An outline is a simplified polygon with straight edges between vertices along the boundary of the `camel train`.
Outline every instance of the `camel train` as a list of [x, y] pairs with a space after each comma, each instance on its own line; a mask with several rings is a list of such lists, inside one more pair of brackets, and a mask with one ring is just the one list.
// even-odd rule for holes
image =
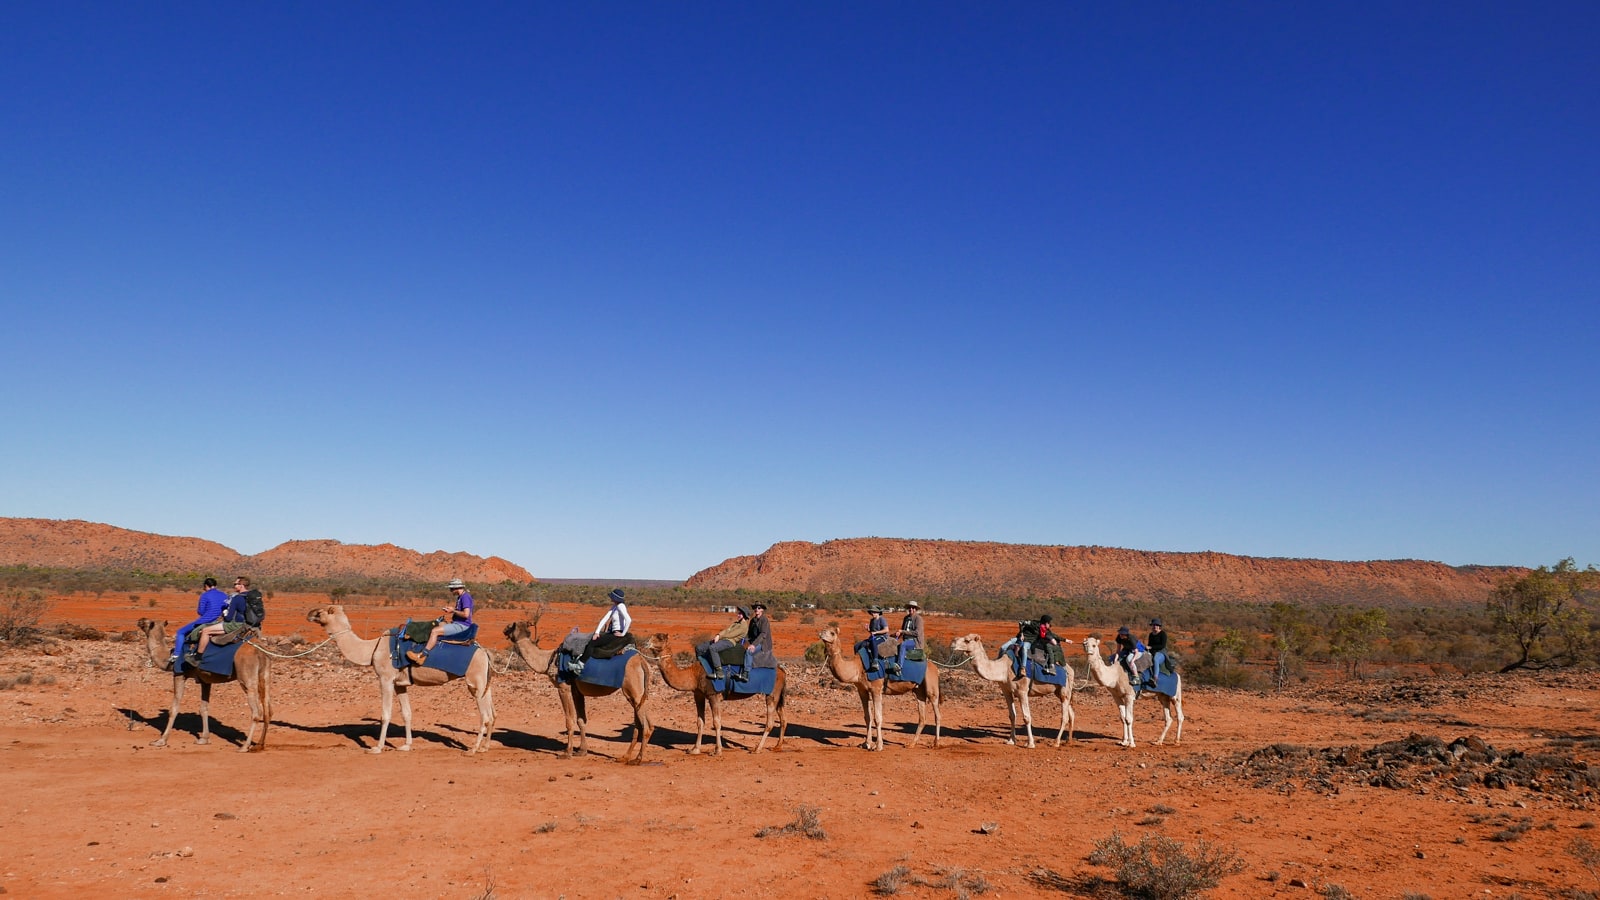
[[[713, 755], [723, 752], [723, 704], [758, 697], [766, 708], [761, 736], [751, 752], [762, 753], [777, 724], [775, 749], [782, 750], [787, 728], [787, 673], [779, 666], [771, 694], [749, 694], [716, 689], [701, 665], [678, 663], [669, 635], [657, 634], [627, 658], [617, 686], [596, 685], [557, 672], [556, 651], [540, 648], [529, 622], [515, 622], [504, 629], [511, 648], [533, 671], [547, 677], [555, 688], [565, 716], [566, 742], [562, 757], [584, 756], [587, 751], [587, 701], [618, 693], [633, 710], [632, 732], [622, 762], [641, 764], [654, 730], [648, 710], [651, 661], [668, 688], [691, 695], [696, 710], [697, 734], [689, 755], [699, 754], [709, 726]], [[346, 660], [371, 669], [377, 681], [381, 713], [376, 745], [366, 749], [375, 754], [387, 749], [394, 699], [400, 700], [405, 742], [396, 749], [408, 751], [414, 746], [409, 688], [463, 681], [479, 712], [479, 726], [469, 754], [486, 752], [490, 747], [495, 717], [491, 686], [492, 656], [488, 649], [475, 645], [462, 675], [422, 666], [396, 666], [383, 644], [390, 632], [366, 640], [355, 633], [343, 606], [329, 605], [309, 610], [307, 620], [321, 626]], [[862, 748], [882, 751], [885, 696], [911, 695], [917, 703], [917, 723], [908, 747], [919, 745], [931, 706], [934, 748], [940, 747], [942, 730], [938, 663], [929, 659], [924, 679], [917, 683], [872, 677], [857, 655], [844, 649], [838, 625], [819, 631], [829, 673], [838, 682], [856, 689], [866, 725]], [[1072, 704], [1075, 681], [1071, 666], [1064, 667], [1064, 685], [1045, 684], [1016, 673], [1005, 655], [991, 659], [978, 635], [971, 634], [954, 639], [951, 649], [967, 655], [975, 673], [998, 687], [1010, 720], [1009, 746], [1019, 744], [1019, 716], [1027, 748], [1035, 747], [1031, 698], [1051, 696], [1061, 705], [1061, 715], [1054, 746], [1073, 742], [1076, 717]], [[188, 681], [201, 685], [199, 745], [210, 741], [210, 686], [237, 680], [247, 697], [252, 718], [241, 751], [263, 750], [271, 717], [269, 655], [247, 640], [236, 653], [234, 675], [223, 676], [190, 667], [173, 676], [172, 699], [165, 727], [153, 746], [167, 746]], [[1123, 667], [1100, 657], [1100, 640], [1092, 635], [1082, 641], [1090, 679], [1108, 692], [1122, 727], [1120, 746], [1134, 748], [1134, 705], [1138, 694]], [[1151, 691], [1162, 705], [1165, 724], [1154, 744], [1163, 746], [1169, 731], [1180, 744], [1184, 721], [1180, 675], [1172, 695]], [[169, 652], [162, 621], [138, 620], [150, 665], [159, 665]]]

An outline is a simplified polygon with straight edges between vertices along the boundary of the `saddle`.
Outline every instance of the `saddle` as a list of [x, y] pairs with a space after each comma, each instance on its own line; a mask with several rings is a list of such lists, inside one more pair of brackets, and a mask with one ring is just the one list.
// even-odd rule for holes
[[258, 635], [259, 631], [254, 627], [249, 627], [233, 631], [225, 631], [221, 634], [213, 636], [208, 643], [213, 646], [223, 646], [237, 642], [248, 640]]

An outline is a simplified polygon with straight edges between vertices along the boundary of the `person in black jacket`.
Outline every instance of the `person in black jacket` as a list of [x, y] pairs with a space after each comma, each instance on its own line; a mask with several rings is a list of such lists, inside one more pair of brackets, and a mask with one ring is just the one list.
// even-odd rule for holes
[[254, 626], [247, 622], [247, 610], [252, 599], [260, 604], [261, 592], [252, 588], [250, 578], [243, 576], [237, 576], [234, 585], [235, 592], [224, 611], [220, 621], [202, 627], [199, 631], [200, 636], [195, 655], [196, 662], [202, 656], [213, 639], [226, 633], [241, 631]]
[[752, 616], [749, 622], [744, 640], [745, 650], [745, 665], [743, 670], [734, 675], [736, 681], [748, 681], [758, 653], [771, 654], [772, 639], [770, 622], [765, 615], [767, 608], [764, 603], [756, 602], [751, 605]]

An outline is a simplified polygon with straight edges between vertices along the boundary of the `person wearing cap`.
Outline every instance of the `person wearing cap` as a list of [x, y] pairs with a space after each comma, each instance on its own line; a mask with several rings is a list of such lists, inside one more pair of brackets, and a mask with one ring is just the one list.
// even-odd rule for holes
[[1159, 669], [1165, 668], [1170, 671], [1167, 661], [1167, 635], [1160, 619], [1156, 618], [1150, 621], [1151, 630], [1146, 641], [1146, 648], [1151, 655], [1152, 665], [1147, 674], [1147, 684], [1153, 686]]
[[620, 588], [612, 590], [608, 596], [611, 606], [603, 616], [580, 658], [580, 662], [585, 662], [592, 657], [595, 652], [602, 651], [613, 654], [626, 646], [629, 640], [628, 634], [631, 628], [631, 617], [626, 608], [624, 591]]
[[225, 634], [239, 632], [251, 627], [247, 621], [247, 612], [252, 596], [259, 602], [261, 595], [260, 591], [252, 588], [250, 578], [241, 575], [236, 577], [234, 584], [236, 593], [230, 600], [220, 621], [199, 628], [200, 639], [196, 652], [196, 656], [202, 656], [213, 639]]
[[1052, 616], [1047, 613], [1041, 615], [1038, 620], [1039, 626], [1039, 636], [1034, 646], [1039, 650], [1042, 657], [1040, 661], [1040, 670], [1043, 675], [1054, 675], [1056, 671], [1052, 654], [1052, 648], [1060, 645], [1061, 641], [1053, 632], [1052, 628], [1053, 622]]
[[1130, 676], [1130, 683], [1136, 686], [1140, 683], [1137, 663], [1145, 650], [1144, 645], [1132, 637], [1130, 630], [1127, 626], [1123, 626], [1118, 629], [1116, 640], [1117, 651], [1115, 656], [1116, 663], [1123, 666]]
[[472, 624], [474, 601], [465, 584], [459, 579], [453, 579], [446, 588], [455, 596], [453, 604], [441, 607], [442, 616], [435, 620], [435, 624], [422, 651], [408, 650], [406, 656], [414, 663], [421, 664], [425, 662], [428, 654], [442, 637], [448, 637], [464, 633]]
[[[197, 619], [181, 627], [176, 633], [172, 653], [164, 668], [175, 671], [180, 654], [184, 653], [190, 632], [197, 628], [209, 625], [221, 620], [229, 600], [228, 596], [218, 589], [216, 578], [208, 577], [203, 580], [203, 589], [197, 601]], [[198, 664], [196, 659], [192, 664]]]
[[875, 666], [879, 665], [883, 657], [881, 646], [889, 637], [889, 629], [881, 607], [876, 605], [868, 606], [869, 621], [867, 626], [868, 630], [868, 639], [872, 651], [871, 655]]
[[772, 646], [770, 621], [765, 615], [767, 607], [760, 601], [751, 604], [752, 614], [744, 641], [745, 653], [745, 663], [743, 671], [735, 675], [736, 681], [747, 681], [754, 666], [756, 654], [770, 655]]
[[891, 674], [898, 674], [903, 667], [908, 649], [923, 649], [925, 637], [923, 619], [921, 615], [919, 601], [912, 600], [907, 603], [907, 612], [903, 619], [902, 626], [895, 634], [898, 644], [895, 660], [887, 669]]
[[749, 627], [751, 611], [743, 606], [737, 606], [735, 619], [718, 634], [713, 640], [700, 643], [696, 648], [696, 653], [707, 660], [711, 665], [713, 678], [718, 679], [726, 677], [721, 661], [721, 651], [737, 646], [744, 640]]

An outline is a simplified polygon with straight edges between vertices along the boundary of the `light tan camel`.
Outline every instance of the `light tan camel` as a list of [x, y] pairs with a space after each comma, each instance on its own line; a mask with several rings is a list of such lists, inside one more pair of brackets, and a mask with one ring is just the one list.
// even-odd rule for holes
[[388, 645], [389, 631], [371, 639], [363, 639], [354, 634], [345, 611], [339, 604], [310, 609], [306, 620], [324, 627], [347, 661], [373, 669], [378, 681], [382, 718], [377, 744], [367, 752], [380, 753], [387, 747], [386, 738], [391, 721], [395, 696], [399, 696], [405, 735], [404, 744], [397, 749], [407, 751], [412, 750], [412, 713], [408, 689], [412, 686], [433, 686], [445, 684], [460, 677], [464, 678], [470, 695], [475, 699], [480, 717], [480, 725], [475, 743], [468, 753], [487, 752], [495, 718], [490, 682], [491, 660], [488, 650], [480, 646], [473, 653], [465, 676], [456, 676], [437, 669], [419, 666], [396, 669]]
[[938, 748], [942, 729], [937, 666], [931, 660], [927, 663], [925, 680], [920, 684], [868, 678], [857, 655], [842, 648], [837, 626], [822, 629], [819, 636], [826, 646], [828, 666], [835, 679], [856, 688], [862, 704], [867, 727], [865, 750], [883, 750], [883, 699], [885, 694], [896, 695], [910, 693], [917, 699], [918, 722], [911, 746], [917, 746], [925, 724], [925, 706], [932, 705], [935, 733], [932, 746]]
[[[591, 684], [577, 679], [564, 681], [556, 671], [556, 651], [540, 649], [532, 636], [529, 622], [517, 622], [506, 627], [505, 633], [513, 648], [531, 669], [544, 673], [555, 687], [563, 708], [566, 727], [566, 745], [562, 758], [586, 755], [587, 727], [586, 698], [610, 695], [620, 689]], [[621, 692], [634, 710], [634, 728], [622, 760], [631, 766], [642, 763], [646, 748], [654, 729], [648, 715], [649, 673], [643, 654], [636, 654], [626, 662]], [[574, 734], [579, 745], [574, 751]]]
[[[270, 722], [270, 658], [253, 644], [246, 642], [235, 654], [233, 676], [218, 675], [192, 667], [186, 667], [182, 673], [174, 673], [171, 706], [165, 729], [152, 746], [162, 747], [166, 746], [180, 708], [187, 681], [194, 680], [200, 684], [200, 704], [201, 732], [196, 744], [209, 744], [209, 703], [212, 684], [238, 681], [245, 694], [251, 711], [251, 723], [240, 751], [264, 750], [267, 729]], [[165, 641], [164, 626], [168, 623], [140, 618], [136, 625], [144, 634], [149, 665], [158, 667], [168, 658], [170, 649]], [[253, 741], [256, 723], [262, 727], [259, 741]]]
[[[709, 702], [715, 738], [714, 755], [722, 753], [722, 703], [761, 695], [742, 694], [732, 691], [731, 678], [727, 690], [718, 692], [697, 659], [688, 666], [680, 666], [675, 659], [668, 634], [657, 633], [651, 651], [660, 655], [655, 658], [667, 687], [693, 694], [697, 713], [697, 732], [695, 744], [689, 754], [699, 754], [706, 725], [706, 709]], [[761, 752], [769, 736], [775, 715], [778, 721], [778, 739], [774, 749], [781, 749], [786, 729], [786, 671], [780, 666], [776, 671], [773, 693], [765, 695], [766, 719], [761, 738], [753, 752]]]
[[953, 640], [951, 646], [954, 651], [968, 653], [978, 674], [986, 680], [998, 684], [1005, 699], [1011, 724], [1011, 735], [1006, 743], [1016, 745], [1018, 705], [1027, 731], [1027, 748], [1035, 748], [1030, 700], [1030, 696], [1054, 695], [1061, 704], [1061, 723], [1055, 742], [1056, 747], [1060, 746], [1063, 733], [1072, 743], [1075, 715], [1071, 703], [1074, 675], [1070, 666], [1064, 666], [1065, 685], [1061, 686], [1039, 683], [1025, 676], [1017, 676], [1008, 657], [989, 658], [978, 634], [970, 634]]
[[[1117, 708], [1123, 727], [1123, 737], [1119, 745], [1131, 748], [1135, 746], [1133, 730], [1135, 701], [1138, 695], [1132, 687], [1127, 671], [1120, 665], [1106, 662], [1099, 654], [1100, 640], [1094, 637], [1086, 637], [1083, 642], [1091, 677], [1109, 692]], [[1149, 691], [1162, 702], [1165, 726], [1155, 744], [1160, 746], [1176, 718], [1177, 726], [1174, 743], [1180, 744], [1184, 719], [1181, 694], [1181, 676], [1176, 676], [1177, 682], [1174, 694], [1170, 696], [1154, 691]]]

